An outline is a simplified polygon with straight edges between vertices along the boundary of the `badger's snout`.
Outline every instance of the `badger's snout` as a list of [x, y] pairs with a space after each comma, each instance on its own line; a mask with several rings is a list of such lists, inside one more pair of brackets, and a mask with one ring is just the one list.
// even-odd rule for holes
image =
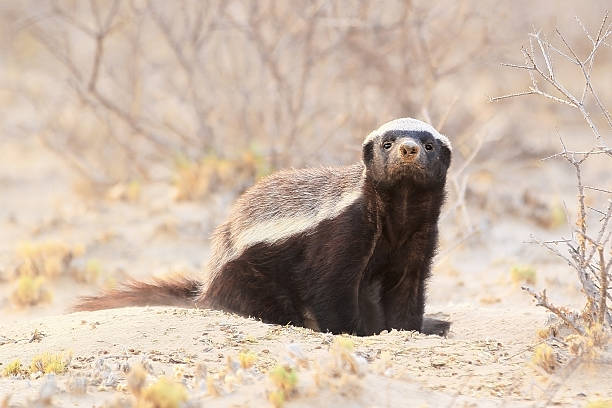
[[415, 159], [418, 155], [420, 151], [420, 147], [418, 143], [413, 140], [407, 139], [408, 140], [403, 140], [399, 146], [399, 152], [403, 160], [407, 161], [411, 161]]

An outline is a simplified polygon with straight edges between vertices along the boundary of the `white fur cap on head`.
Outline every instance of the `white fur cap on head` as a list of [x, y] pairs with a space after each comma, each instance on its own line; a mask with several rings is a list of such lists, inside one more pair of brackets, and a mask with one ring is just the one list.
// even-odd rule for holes
[[382, 125], [377, 129], [371, 132], [366, 138], [363, 143], [364, 145], [373, 139], [384, 134], [389, 131], [424, 131], [428, 132], [436, 139], [443, 143], [449, 150], [453, 150], [449, 139], [445, 136], [439, 133], [434, 127], [429, 124], [413, 118], [400, 118], [388, 122]]

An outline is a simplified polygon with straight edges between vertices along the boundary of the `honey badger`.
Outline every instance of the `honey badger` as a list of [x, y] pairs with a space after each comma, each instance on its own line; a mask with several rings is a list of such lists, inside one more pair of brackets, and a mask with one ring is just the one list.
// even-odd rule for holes
[[185, 278], [175, 280], [155, 280], [151, 283], [135, 282], [102, 295], [82, 299], [76, 310], [92, 310], [133, 305], [168, 305], [214, 308], [258, 318], [267, 323], [291, 324], [334, 333], [374, 334], [386, 329], [416, 330], [429, 334], [446, 334], [451, 323], [439, 320], [424, 318], [425, 288], [436, 246], [438, 233], [437, 223], [445, 195], [446, 173], [451, 161], [451, 142], [428, 124], [411, 118], [403, 118], [388, 122], [369, 134], [362, 144], [362, 162], [345, 167], [292, 170], [281, 171], [263, 179], [245, 192], [234, 204], [226, 221], [216, 228], [212, 237], [212, 255], [207, 267], [209, 275], [206, 283]]

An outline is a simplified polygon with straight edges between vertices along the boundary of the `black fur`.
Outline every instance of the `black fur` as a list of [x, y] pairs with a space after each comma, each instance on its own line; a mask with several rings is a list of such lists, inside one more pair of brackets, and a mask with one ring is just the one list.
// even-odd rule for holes
[[[450, 163], [450, 150], [427, 132], [389, 132], [379, 139], [366, 144], [363, 148], [363, 164], [338, 169], [342, 177], [354, 178], [356, 173], [364, 174], [362, 196], [337, 217], [323, 221], [305, 233], [274, 244], [258, 244], [249, 248], [236, 259], [229, 262], [214, 277], [207, 291], [198, 302], [205, 305], [259, 318], [270, 323], [304, 325], [306, 310], [314, 317], [320, 330], [340, 333], [373, 334], [385, 329], [417, 330], [435, 334], [446, 333], [450, 323], [431, 320], [424, 325], [425, 284], [430, 272], [430, 266], [437, 244], [437, 222], [445, 195], [444, 190], [446, 171]], [[416, 157], [407, 160], [399, 153], [402, 143], [416, 142], [419, 149]], [[393, 144], [389, 150], [383, 147], [386, 142]]]
[[[105, 308], [144, 303], [133, 299], [146, 298], [154, 304], [165, 304], [167, 294], [184, 294], [184, 304], [216, 308], [258, 318], [270, 323], [304, 326], [323, 331], [367, 335], [393, 329], [418, 330], [426, 333], [445, 335], [451, 323], [433, 319], [424, 319], [425, 291], [438, 238], [437, 222], [445, 196], [444, 187], [451, 156], [450, 148], [426, 131], [400, 131], [394, 130], [371, 139], [363, 146], [362, 163], [332, 170], [302, 170], [279, 173], [254, 186], [239, 199], [228, 220], [218, 228], [215, 237], [219, 259], [207, 288], [195, 297], [192, 290], [200, 285], [187, 280], [183, 290], [158, 282], [153, 285], [138, 285], [87, 300], [79, 309]], [[277, 214], [319, 205], [331, 205], [329, 197], [340, 197], [337, 191], [358, 193], [358, 198], [336, 215], [325, 219], [299, 234], [274, 242], [259, 242], [242, 249], [233, 257], [224, 258], [224, 254], [234, 250], [241, 229], [263, 222], [259, 214], [274, 218]], [[316, 196], [316, 191], [325, 191], [327, 195]], [[272, 210], [264, 213], [259, 210], [272, 206]]]

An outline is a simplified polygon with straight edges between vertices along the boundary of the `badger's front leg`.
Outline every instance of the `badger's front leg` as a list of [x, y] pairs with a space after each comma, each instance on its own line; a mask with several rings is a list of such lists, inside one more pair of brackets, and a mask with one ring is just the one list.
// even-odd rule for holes
[[394, 329], [415, 330], [430, 335], [447, 336], [451, 323], [449, 322], [437, 319], [424, 317], [425, 293], [425, 280], [419, 273], [407, 274], [397, 286], [383, 295], [383, 301], [385, 308], [385, 316], [388, 330]]
[[424, 293], [425, 279], [421, 277], [419, 271], [405, 271], [401, 277], [390, 287], [386, 287], [383, 294], [383, 303], [385, 311], [386, 326], [387, 330], [397, 329], [400, 330], [412, 330], [421, 331], [423, 327], [423, 319], [425, 298]]
[[312, 313], [320, 330], [334, 333], [365, 334], [361, 329], [360, 290], [364, 275], [376, 243], [377, 231], [370, 223], [361, 203], [357, 202], [335, 218], [321, 223], [309, 237], [303, 252], [305, 263], [305, 270], [297, 270], [292, 274], [302, 294], [303, 303]]
[[365, 280], [360, 284], [359, 295], [360, 322], [355, 334], [363, 336], [377, 334], [385, 329], [385, 320], [384, 309], [382, 304], [381, 293], [382, 290], [380, 281], [376, 280], [373, 281]]
[[311, 303], [310, 307], [316, 318], [317, 324], [320, 330], [324, 332], [328, 331], [334, 334], [341, 334], [345, 333], [352, 334], [356, 331], [359, 323], [359, 310], [357, 294], [353, 287], [345, 287], [333, 286], [319, 292], [320, 297], [315, 301]]
[[317, 321], [318, 326], [321, 331], [328, 331], [335, 334], [347, 333], [363, 335], [360, 325], [362, 316], [359, 301], [360, 287], [366, 260], [347, 256], [337, 256], [329, 269], [323, 273], [321, 278], [310, 281], [310, 295], [306, 303], [312, 311]]

